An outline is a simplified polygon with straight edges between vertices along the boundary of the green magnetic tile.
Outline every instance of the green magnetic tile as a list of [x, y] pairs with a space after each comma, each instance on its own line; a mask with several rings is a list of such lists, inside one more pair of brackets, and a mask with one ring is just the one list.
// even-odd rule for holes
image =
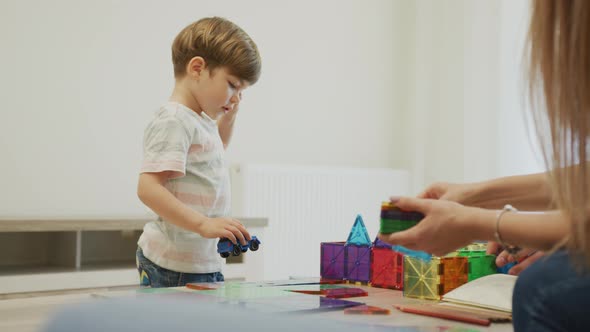
[[483, 242], [479, 242], [477, 243], [473, 243], [463, 248], [463, 249], [471, 251], [484, 251], [484, 253], [487, 249], [487, 243]]
[[225, 298], [235, 300], [245, 300], [258, 298], [279, 297], [285, 296], [289, 296], [293, 294], [292, 292], [287, 292], [279, 287], [233, 287], [223, 287], [213, 290], [209, 290], [195, 291], [202, 294]]
[[459, 252], [461, 256], [465, 256], [484, 255], [486, 254], [487, 247], [487, 243], [485, 242], [476, 242], [468, 245], [457, 250], [457, 252]]
[[339, 284], [329, 285], [331, 284], [323, 284], [321, 285], [303, 285], [281, 286], [277, 286], [277, 288], [287, 291], [319, 291], [329, 289], [350, 288]]
[[469, 268], [468, 281], [472, 281], [481, 277], [492, 274], [496, 273], [497, 269], [495, 262], [497, 256], [493, 255], [484, 255], [480, 256], [474, 256], [468, 257], [469, 263]]
[[486, 255], [486, 251], [485, 250], [481, 251], [479, 250], [475, 251], [469, 250], [458, 250], [458, 255], [463, 257], [482, 256]]
[[404, 284], [403, 295], [407, 297], [412, 297], [422, 299], [440, 300], [440, 286], [439, 269], [440, 259], [436, 258], [432, 258], [429, 262], [421, 259], [408, 256], [404, 256]]
[[147, 287], [145, 288], [141, 288], [137, 290], [136, 291], [137, 294], [158, 294], [171, 293], [175, 293], [182, 292], [183, 290], [172, 288], [151, 288]]
[[380, 218], [380, 222], [387, 225], [390, 224], [402, 227], [412, 227], [418, 224], [419, 223], [418, 221], [406, 220], [386, 219]]
[[384, 234], [385, 234], [402, 231], [410, 228], [414, 226], [418, 223], [417, 221], [397, 220], [384, 219], [380, 219], [380, 232]]
[[[322, 284], [323, 281], [321, 277], [300, 277], [298, 278], [292, 278], [288, 279], [267, 281], [247, 282], [243, 282], [240, 284], [246, 285], [250, 285], [260, 287], [280, 286], [299, 285]], [[332, 244], [341, 244], [342, 248], [344, 246], [344, 242], [326, 242]]]

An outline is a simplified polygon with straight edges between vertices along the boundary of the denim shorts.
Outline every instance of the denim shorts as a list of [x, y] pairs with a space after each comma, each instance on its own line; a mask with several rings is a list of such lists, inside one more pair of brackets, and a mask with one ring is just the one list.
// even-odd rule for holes
[[136, 253], [136, 262], [139, 274], [140, 286], [143, 287], [150, 287], [155, 288], [184, 286], [188, 283], [221, 282], [225, 281], [222, 272], [202, 273], [186, 273], [173, 271], [159, 266], [148, 259], [144, 255], [142, 249], [138, 246]]
[[564, 251], [559, 251], [538, 260], [520, 274], [515, 284], [512, 301], [514, 330], [518, 332], [581, 332], [590, 330], [590, 272], [574, 265], [575, 257]]

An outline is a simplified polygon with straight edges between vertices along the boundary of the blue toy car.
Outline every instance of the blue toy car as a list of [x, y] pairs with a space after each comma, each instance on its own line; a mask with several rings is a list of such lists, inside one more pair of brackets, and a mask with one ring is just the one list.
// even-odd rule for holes
[[250, 241], [245, 245], [240, 244], [234, 245], [229, 239], [225, 238], [220, 239], [217, 245], [217, 251], [221, 256], [222, 258], [226, 258], [230, 256], [230, 254], [234, 256], [239, 256], [243, 252], [247, 252], [249, 249], [253, 251], [257, 251], [261, 242], [256, 236], [252, 236]]

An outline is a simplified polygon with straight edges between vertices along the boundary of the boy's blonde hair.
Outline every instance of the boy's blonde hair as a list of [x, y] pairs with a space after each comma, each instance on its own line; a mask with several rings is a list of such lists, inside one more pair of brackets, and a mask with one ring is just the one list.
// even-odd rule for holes
[[193, 57], [200, 56], [205, 60], [207, 68], [212, 72], [219, 67], [223, 67], [229, 70], [229, 73], [251, 84], [256, 83], [259, 78], [261, 70], [261, 60], [257, 46], [245, 31], [232, 22], [220, 17], [210, 17], [201, 19], [185, 27], [176, 37], [172, 45], [172, 57], [175, 78], [182, 78], [186, 73], [186, 66]]

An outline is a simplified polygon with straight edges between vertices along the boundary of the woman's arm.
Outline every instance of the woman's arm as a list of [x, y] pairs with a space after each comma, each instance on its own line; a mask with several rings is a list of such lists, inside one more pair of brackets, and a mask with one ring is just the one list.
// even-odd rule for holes
[[[415, 226], [405, 231], [389, 234], [381, 234], [380, 239], [388, 243], [406, 246], [411, 249], [425, 251], [441, 256], [477, 240], [495, 241], [496, 222], [499, 211], [465, 206], [452, 201], [412, 198], [402, 198], [394, 204], [404, 210], [422, 212], [426, 217]], [[550, 249], [564, 239], [569, 233], [569, 222], [559, 211], [540, 213], [506, 213], [502, 215], [499, 229], [502, 239], [507, 243], [535, 249], [544, 250]]]
[[471, 184], [470, 193], [461, 203], [465, 205], [491, 209], [500, 209], [507, 204], [511, 204], [520, 210], [529, 211], [538, 211], [547, 210], [552, 207], [552, 195], [546, 173], [535, 174], [504, 177], [487, 181]]
[[[499, 234], [505, 243], [546, 251], [551, 249], [558, 243], [568, 236], [570, 225], [565, 216], [559, 211], [548, 211], [538, 213], [516, 212], [509, 212], [502, 214], [498, 227]], [[466, 229], [471, 229], [473, 236], [477, 239], [492, 241], [496, 241], [495, 235], [498, 215], [499, 211], [480, 209], [476, 209], [469, 218], [473, 218], [473, 223], [463, 219], [462, 223], [469, 224]]]

